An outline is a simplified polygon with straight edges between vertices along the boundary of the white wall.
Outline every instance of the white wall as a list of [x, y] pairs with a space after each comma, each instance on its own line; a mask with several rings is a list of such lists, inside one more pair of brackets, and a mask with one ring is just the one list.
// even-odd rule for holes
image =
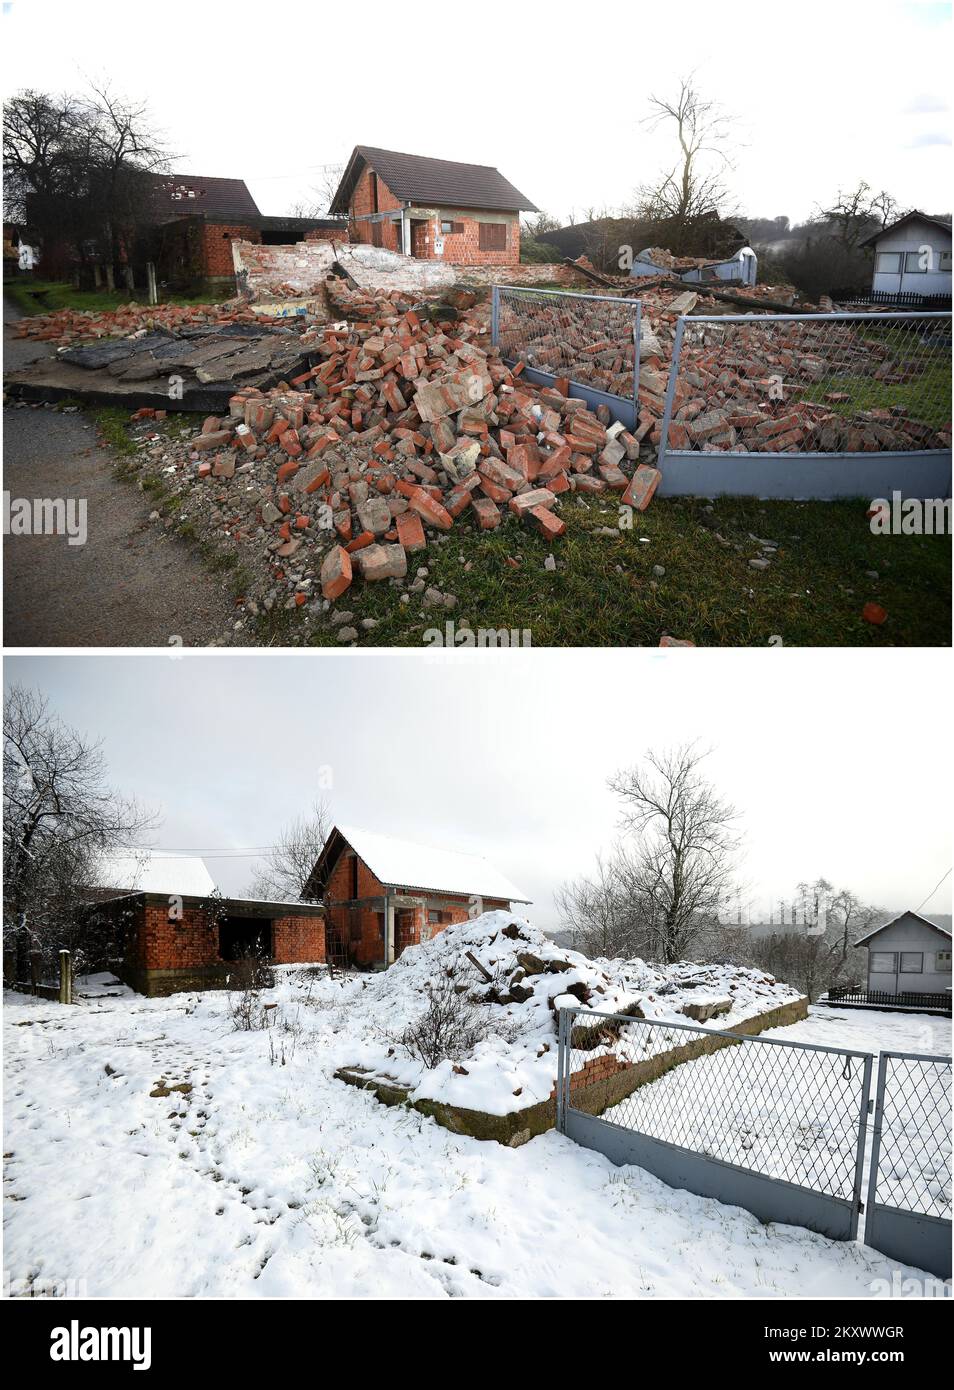
[[[939, 253], [945, 252], [950, 255], [952, 242], [951, 233], [927, 223], [915, 221], [883, 234], [875, 244], [875, 266], [872, 284], [872, 291], [916, 293], [926, 295], [951, 295], [951, 270], [939, 270]], [[895, 273], [879, 270], [879, 256], [886, 254], [917, 255], [926, 245], [931, 248], [931, 270], [924, 272], [908, 269], [903, 259], [900, 272]]]
[[[936, 952], [951, 949], [951, 940], [920, 922], [912, 916], [905, 916], [884, 929], [867, 944], [868, 958], [868, 989], [891, 993], [918, 992], [936, 993], [951, 989], [952, 978], [949, 966], [946, 972], [936, 970]], [[896, 954], [895, 973], [874, 972], [871, 968], [872, 955], [877, 952], [891, 952]], [[922, 973], [900, 972], [900, 955], [902, 951], [923, 952]]]

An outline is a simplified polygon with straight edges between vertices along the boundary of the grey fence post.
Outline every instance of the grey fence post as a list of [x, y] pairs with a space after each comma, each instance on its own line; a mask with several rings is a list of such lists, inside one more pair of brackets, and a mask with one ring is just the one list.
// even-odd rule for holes
[[33, 995], [37, 995], [37, 987], [40, 982], [40, 975], [41, 953], [37, 951], [30, 952], [30, 968], [31, 986]]
[[499, 318], [500, 286], [495, 284], [492, 288], [491, 340], [492, 346], [497, 346], [499, 342]]
[[565, 1121], [564, 1090], [563, 1086], [565, 1066], [566, 1016], [566, 1010], [561, 1008], [559, 1012], [558, 1027], [558, 1046], [556, 1094], [556, 1127], [558, 1132], [565, 1133]]
[[869, 1111], [871, 1074], [873, 1057], [867, 1054], [864, 1061], [864, 1066], [860, 1105], [855, 1170], [853, 1186], [854, 1207], [852, 1220], [851, 1239], [856, 1239], [860, 1212], [864, 1209], [862, 1197], [863, 1172], [867, 1130], [867, 1118]]
[[64, 949], [59, 951], [59, 1003], [64, 1004], [72, 1004], [72, 984], [70, 951]]
[[657, 467], [662, 469], [664, 465], [665, 455], [668, 443], [668, 437], [671, 419], [675, 388], [685, 324], [685, 316], [679, 316], [673, 347], [673, 352], [670, 373], [665, 400], [660, 442], [657, 458]]
[[641, 301], [637, 299], [635, 303], [635, 340], [634, 363], [633, 392], [634, 426], [638, 426], [639, 408], [638, 394], [641, 358]]
[[883, 1109], [889, 1054], [882, 1053], [879, 1058], [874, 1118], [872, 1130], [872, 1146], [870, 1160], [869, 1178], [866, 1207], [866, 1214], [870, 1216], [876, 1201], [883, 1118]]

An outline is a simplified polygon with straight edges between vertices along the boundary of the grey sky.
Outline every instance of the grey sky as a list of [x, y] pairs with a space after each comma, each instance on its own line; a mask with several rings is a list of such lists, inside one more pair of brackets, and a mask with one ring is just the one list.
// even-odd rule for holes
[[376, 144], [426, 155], [497, 165], [533, 202], [562, 218], [625, 203], [673, 157], [672, 140], [641, 125], [649, 93], [672, 94], [681, 75], [695, 70], [700, 87], [737, 117], [732, 190], [741, 212], [801, 219], [859, 178], [931, 213], [947, 210], [950, 169], [949, 60], [950, 4], [804, 1], [796, 6], [726, 7], [686, 0], [660, 7], [591, 3], [584, 12], [487, 0], [481, 6], [414, 10], [369, 0], [350, 10], [286, 0], [273, 15], [259, 4], [166, 4], [159, 9], [91, 0], [81, 5], [42, 0], [17, 0], [3, 6], [7, 60], [5, 88], [76, 89], [105, 78], [130, 98], [145, 98], [177, 153], [177, 172], [244, 177], [264, 214], [286, 213], [314, 187], [321, 166], [342, 162], [356, 143]]
[[[613, 842], [617, 807], [605, 778], [647, 751], [695, 738], [714, 749], [708, 769], [723, 794], [742, 809], [751, 912], [760, 917], [800, 880], [823, 875], [888, 908], [918, 907], [950, 864], [948, 652], [904, 653], [726, 651], [671, 652], [538, 650], [493, 653], [329, 654], [13, 657], [5, 660], [5, 679], [41, 688], [64, 720], [103, 740], [114, 785], [164, 813], [157, 845], [194, 849], [270, 845], [282, 824], [309, 807], [328, 768], [334, 818], [380, 832], [486, 855], [535, 899], [531, 915], [543, 927], [556, 925], [551, 895], [562, 879], [590, 868], [595, 851]], [[207, 859], [225, 892], [245, 888], [252, 862]], [[950, 879], [926, 907], [950, 912]]]

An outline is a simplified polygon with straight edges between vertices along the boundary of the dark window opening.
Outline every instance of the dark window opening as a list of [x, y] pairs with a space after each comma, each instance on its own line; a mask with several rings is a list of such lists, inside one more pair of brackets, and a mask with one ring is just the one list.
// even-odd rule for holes
[[372, 212], [379, 212], [378, 199], [378, 181], [376, 173], [372, 171], [370, 173], [370, 187], [372, 203]]
[[359, 895], [358, 882], [358, 859], [356, 855], [353, 855], [351, 861], [351, 899], [357, 899]]
[[503, 223], [497, 223], [479, 222], [479, 249], [486, 251], [505, 251], [507, 247], [507, 225]]
[[227, 961], [237, 961], [245, 959], [269, 960], [272, 956], [272, 925], [270, 921], [252, 918], [237, 918], [229, 917], [219, 926], [219, 954], [221, 959]]

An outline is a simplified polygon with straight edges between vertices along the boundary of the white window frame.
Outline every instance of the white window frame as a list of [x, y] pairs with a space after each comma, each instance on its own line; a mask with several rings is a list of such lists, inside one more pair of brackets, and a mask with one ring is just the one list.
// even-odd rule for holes
[[926, 268], [920, 264], [922, 257], [922, 253], [919, 249], [918, 251], [906, 251], [904, 254], [904, 274], [911, 274], [928, 273]]
[[951, 963], [951, 951], [949, 949], [935, 952], [935, 969], [937, 973], [950, 973], [952, 968]]
[[938, 254], [938, 271], [945, 273], [951, 273], [952, 267], [952, 253], [949, 251], [940, 251]]
[[[893, 952], [877, 951], [872, 950], [870, 954], [870, 972], [880, 974], [892, 974], [896, 973], [897, 961], [897, 953]], [[890, 960], [890, 965], [880, 965], [878, 962], [885, 959]]]
[[[891, 274], [900, 274], [902, 269], [902, 252], [878, 252], [876, 260], [876, 273]], [[895, 262], [893, 269], [882, 263], [893, 258]]]
[[[924, 953], [916, 951], [902, 951], [900, 954], [900, 974], [922, 974], [924, 969]], [[917, 966], [906, 964], [906, 960], [909, 961], [916, 958]]]

